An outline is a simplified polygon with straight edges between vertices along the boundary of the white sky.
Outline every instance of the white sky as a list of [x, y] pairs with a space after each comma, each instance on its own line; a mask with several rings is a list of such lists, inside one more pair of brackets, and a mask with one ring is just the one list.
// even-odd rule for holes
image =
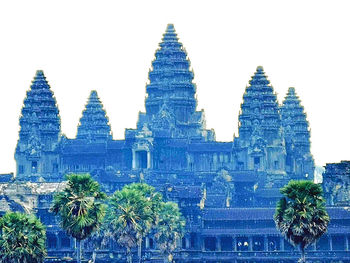
[[317, 165], [350, 159], [350, 125], [349, 121], [350, 67], [350, 16], [347, 1], [210, 1], [123, 1], [110, 0], [91, 1], [65, 0], [55, 1], [45, 0], [18, 1], [14, 0], [0, 2], [0, 153], [0, 173], [15, 171], [14, 152], [18, 136], [20, 112], [25, 94], [37, 69], [43, 69], [58, 102], [62, 123], [62, 132], [71, 138], [75, 136], [78, 122], [90, 91], [96, 88], [109, 117], [115, 139], [123, 139], [125, 128], [136, 128], [138, 110], [144, 111], [145, 84], [154, 54], [168, 23], [173, 23], [180, 39], [187, 51], [193, 67], [197, 86], [198, 110], [205, 109], [208, 128], [215, 128], [217, 140], [230, 142], [237, 131], [238, 115], [244, 89], [258, 65], [262, 65], [281, 102], [290, 86], [294, 86], [306, 110], [311, 129], [312, 151]]

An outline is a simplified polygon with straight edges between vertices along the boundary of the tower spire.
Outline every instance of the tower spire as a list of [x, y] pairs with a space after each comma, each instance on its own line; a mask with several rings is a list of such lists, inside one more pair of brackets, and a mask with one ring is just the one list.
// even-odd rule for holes
[[32, 131], [33, 127], [39, 131], [38, 135], [44, 144], [49, 137], [49, 141], [57, 141], [60, 131], [60, 120], [59, 111], [53, 94], [42, 70], [37, 70], [35, 76], [24, 100], [24, 104], [22, 108], [20, 120], [20, 134], [19, 132], [20, 141], [25, 143], [28, 141], [30, 132]]
[[310, 149], [310, 136], [309, 125], [306, 114], [299, 98], [297, 95], [294, 87], [290, 87], [281, 107], [281, 114], [287, 153], [286, 164], [290, 172], [293, 173], [294, 179], [311, 179], [313, 178], [314, 164]]
[[241, 105], [241, 112], [239, 118], [240, 123], [239, 128], [239, 134], [240, 138], [249, 139], [255, 130], [259, 129], [264, 135], [268, 134], [274, 138], [281, 138], [281, 119], [276, 95], [266, 76], [262, 66], [258, 66], [254, 74], [249, 82], [250, 85], [247, 87], [243, 96], [243, 102]]
[[89, 140], [94, 141], [105, 141], [112, 138], [111, 133], [111, 129], [109, 124], [109, 120], [104, 109], [102, 104], [95, 90], [93, 90], [90, 94], [89, 98], [81, 117], [77, 132], [77, 139]]
[[[195, 111], [196, 105], [197, 103], [194, 95], [195, 93], [195, 84], [192, 82], [194, 75], [189, 69], [190, 65], [187, 55], [182, 45], [179, 41], [174, 26], [168, 23], [166, 31], [163, 35], [162, 41], [159, 45], [160, 47], [156, 52], [155, 59], [152, 63], [152, 69], [149, 73], [149, 83], [146, 88], [148, 95], [145, 103], [146, 105], [146, 112], [150, 115], [156, 115], [166, 101], [169, 108], [173, 108], [177, 120], [187, 122]], [[176, 111], [175, 109], [174, 104], [176, 104]]]
[[[158, 130], [153, 134], [164, 134], [165, 127], [162, 128], [163, 124], [171, 122], [173, 129], [172, 136], [197, 138], [195, 139], [213, 140], [215, 135], [213, 130], [205, 130], [205, 117], [203, 111], [196, 111], [197, 101], [195, 97], [196, 86], [193, 82], [194, 75], [190, 68], [190, 62], [184, 49], [178, 38], [173, 24], [168, 24], [159, 47], [155, 53], [155, 58], [152, 62], [152, 67], [149, 73], [149, 82], [146, 86], [146, 91], [148, 95], [145, 101], [146, 114], [140, 113], [137, 127], [141, 129], [147, 121], [151, 130]], [[165, 121], [165, 116], [173, 116]]]
[[[24, 101], [19, 122], [20, 126], [19, 138], [15, 153], [15, 157], [17, 165], [17, 172], [16, 176], [18, 180], [24, 180], [38, 181], [40, 176], [48, 180], [52, 177], [55, 171], [54, 166], [58, 165], [56, 149], [60, 133], [60, 120], [59, 111], [53, 94], [42, 70], [37, 70], [29, 90], [27, 92]], [[51, 165], [43, 165], [44, 160]]]

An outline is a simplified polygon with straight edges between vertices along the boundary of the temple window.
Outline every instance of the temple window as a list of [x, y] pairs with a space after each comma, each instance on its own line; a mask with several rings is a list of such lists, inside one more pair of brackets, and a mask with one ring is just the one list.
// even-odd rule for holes
[[233, 244], [232, 246], [233, 241], [232, 237], [222, 237], [221, 240], [221, 250], [224, 251], [232, 251], [233, 249]]
[[184, 236], [182, 239], [182, 248], [185, 249], [186, 249], [186, 239]]
[[274, 169], [279, 169], [279, 162], [278, 161], [274, 161]]
[[257, 237], [253, 237], [253, 250], [256, 251], [263, 251], [264, 249], [264, 241], [263, 237], [259, 236]]
[[254, 157], [254, 169], [259, 169], [260, 167], [260, 157]]
[[70, 239], [67, 237], [62, 237], [61, 240], [61, 247], [64, 248], [70, 248], [71, 244]]
[[47, 237], [47, 247], [50, 249], [56, 249], [57, 247], [57, 240], [55, 236], [50, 235], [48, 236]]
[[37, 161], [33, 161], [31, 167], [32, 167], [31, 171], [32, 169], [32, 173], [37, 173], [38, 171], [38, 166]]
[[58, 172], [58, 164], [56, 163], [54, 163], [52, 169], [53, 174], [54, 173]]
[[23, 165], [19, 165], [19, 174], [23, 174], [24, 172], [24, 166]]
[[207, 251], [215, 251], [216, 247], [216, 238], [214, 237], [206, 237], [204, 241], [205, 249]]
[[150, 249], [154, 249], [154, 241], [151, 237], [149, 240], [149, 247]]
[[238, 237], [236, 243], [237, 241], [237, 250], [240, 251], [248, 251], [249, 245], [248, 238], [246, 237]]
[[244, 163], [242, 162], [238, 162], [237, 165], [237, 169], [241, 171], [242, 170], [244, 170]]
[[144, 169], [148, 168], [148, 152], [144, 150], [140, 150], [135, 152], [135, 168], [138, 169]]

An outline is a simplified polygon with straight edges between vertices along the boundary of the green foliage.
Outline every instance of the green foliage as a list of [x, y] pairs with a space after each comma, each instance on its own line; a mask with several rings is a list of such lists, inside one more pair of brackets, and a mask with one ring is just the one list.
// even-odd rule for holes
[[100, 227], [105, 215], [105, 209], [106, 207], [104, 203], [106, 196], [100, 189], [99, 184], [91, 178], [90, 174], [71, 174], [66, 177], [67, 181], [67, 185], [63, 191], [55, 194], [53, 204], [51, 210], [54, 214], [59, 215], [61, 221], [60, 225], [66, 232], [77, 240], [77, 261], [80, 262], [81, 249], [81, 245], [80, 241], [85, 239], [92, 235], [92, 233]]
[[103, 220], [105, 213], [105, 206], [103, 202], [106, 198], [106, 194], [101, 191], [98, 183], [91, 178], [89, 174], [71, 174], [67, 176], [67, 186], [62, 192], [58, 193], [54, 196], [54, 202], [51, 211], [55, 214], [60, 216], [61, 222], [61, 227], [70, 235], [79, 240], [83, 240], [92, 234], [92, 232], [96, 230]]
[[142, 238], [148, 234], [157, 220], [157, 215], [162, 197], [159, 193], [155, 192], [154, 188], [146, 184], [140, 183], [136, 184], [127, 185], [120, 191], [116, 191], [111, 198], [110, 203], [110, 214], [108, 217], [110, 220], [110, 225], [113, 234], [118, 243], [127, 249], [128, 258], [128, 262], [131, 262], [131, 248], [137, 246], [141, 247]]
[[159, 219], [158, 224], [156, 227], [156, 231], [155, 236], [161, 252], [164, 256], [167, 256], [168, 261], [171, 262], [173, 257], [172, 254], [175, 249], [176, 249], [177, 241], [182, 238], [185, 230], [185, 221], [181, 214], [177, 204], [172, 202], [165, 202], [167, 203], [162, 203], [161, 208], [159, 212]]
[[322, 190], [321, 186], [310, 181], [290, 181], [287, 185], [282, 188], [281, 192], [285, 197], [281, 198], [277, 204], [276, 211], [274, 217], [277, 228], [281, 233], [292, 245], [296, 247], [298, 246], [302, 252], [302, 257], [300, 262], [305, 262], [304, 251], [307, 246], [313, 243], [323, 235], [327, 230], [328, 224], [330, 220], [325, 208], [325, 202], [322, 196]]
[[44, 225], [35, 216], [16, 212], [7, 212], [0, 220], [0, 263], [41, 263], [44, 261], [46, 254], [46, 231]]

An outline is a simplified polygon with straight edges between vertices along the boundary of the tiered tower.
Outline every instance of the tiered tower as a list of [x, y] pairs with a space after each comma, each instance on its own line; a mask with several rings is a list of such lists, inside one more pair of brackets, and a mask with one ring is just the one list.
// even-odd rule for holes
[[60, 120], [59, 111], [57, 107], [55, 99], [42, 70], [38, 70], [30, 88], [27, 92], [22, 109], [20, 119], [20, 127], [19, 138], [15, 153], [15, 158], [17, 165], [17, 179], [35, 181], [40, 179], [48, 179], [52, 175], [58, 172], [58, 155], [55, 149], [60, 135]]
[[163, 37], [162, 41], [159, 45], [160, 47], [155, 54], [155, 59], [152, 63], [152, 69], [149, 73], [149, 83], [146, 87], [147, 97], [145, 102], [146, 112], [139, 115], [138, 129], [142, 129], [145, 124], [157, 135], [181, 138], [187, 137], [202, 140], [214, 140], [214, 131], [205, 130], [205, 117], [203, 111], [196, 111], [197, 102], [195, 96], [196, 86], [193, 82], [194, 75], [190, 68], [190, 61], [188, 60], [186, 52], [179, 41], [173, 25], [169, 24]]
[[109, 119], [108, 118], [101, 102], [95, 90], [91, 91], [91, 92], [87, 103], [80, 119], [80, 122], [78, 126], [77, 134], [76, 138], [82, 140], [90, 142], [104, 142], [112, 139], [111, 130], [109, 123]]
[[289, 174], [290, 172], [291, 177], [297, 179], [313, 179], [314, 161], [310, 151], [310, 137], [309, 124], [306, 118], [306, 113], [304, 112], [304, 108], [301, 104], [300, 100], [296, 94], [295, 90], [292, 86], [289, 90], [281, 108], [281, 114], [287, 151], [286, 162], [286, 169]]
[[239, 117], [239, 137], [235, 145], [237, 146], [239, 151], [238, 158], [239, 169], [246, 170], [266, 171], [268, 175], [268, 184], [278, 184], [279, 181], [285, 179], [285, 173], [284, 169], [285, 161], [285, 148], [280, 115], [277, 99], [272, 87], [266, 77], [262, 67], [258, 66], [256, 71], [250, 82], [250, 86], [247, 87], [243, 96], [243, 102], [241, 105], [241, 111]]

